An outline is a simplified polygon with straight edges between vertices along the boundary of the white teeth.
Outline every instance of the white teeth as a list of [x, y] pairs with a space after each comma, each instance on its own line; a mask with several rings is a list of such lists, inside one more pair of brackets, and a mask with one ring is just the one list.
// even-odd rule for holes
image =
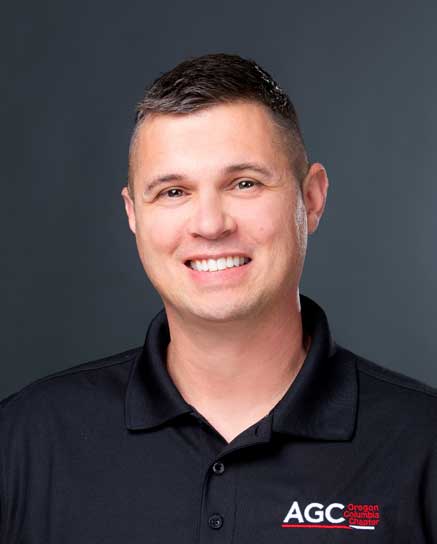
[[217, 261], [213, 260], [214, 259], [209, 259], [207, 262], [209, 271], [216, 271], [218, 267], [217, 265]]
[[221, 258], [217, 260], [217, 268], [220, 270], [224, 270], [227, 266], [227, 259], [225, 258]]
[[237, 267], [247, 263], [251, 260], [247, 257], [231, 256], [221, 258], [217, 259], [199, 260], [190, 261], [189, 266], [193, 269], [199, 271], [212, 271], [223, 270], [227, 268]]

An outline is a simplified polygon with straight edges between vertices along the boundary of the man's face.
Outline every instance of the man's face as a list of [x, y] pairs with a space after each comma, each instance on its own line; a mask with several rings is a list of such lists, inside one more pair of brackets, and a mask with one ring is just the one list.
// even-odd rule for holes
[[[293, 173], [284, 143], [268, 112], [262, 105], [250, 101], [215, 106], [192, 114], [176, 115], [157, 115], [147, 119], [139, 129], [132, 159], [134, 201], [130, 197], [125, 187], [122, 192], [131, 229], [135, 234], [139, 254], [146, 273], [163, 300], [167, 312], [175, 312], [182, 318], [196, 317], [213, 321], [229, 321], [262, 314], [288, 299], [290, 304], [296, 294], [305, 256], [308, 225], [310, 232], [316, 228], [318, 218], [308, 223], [309, 216]], [[204, 270], [206, 263], [212, 269], [238, 263], [241, 256], [247, 264], [219, 270]]]

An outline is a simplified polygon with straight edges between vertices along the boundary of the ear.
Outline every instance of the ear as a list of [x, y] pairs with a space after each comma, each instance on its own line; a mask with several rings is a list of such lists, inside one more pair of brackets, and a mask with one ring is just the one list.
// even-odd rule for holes
[[132, 199], [127, 186], [124, 186], [121, 192], [121, 196], [123, 197], [125, 209], [128, 218], [129, 226], [132, 232], [136, 235], [136, 226], [135, 211], [134, 202]]
[[329, 183], [325, 168], [319, 163], [313, 163], [310, 168], [307, 175], [304, 180], [302, 186], [302, 195], [307, 215], [308, 234], [312, 234], [316, 231], [325, 207]]

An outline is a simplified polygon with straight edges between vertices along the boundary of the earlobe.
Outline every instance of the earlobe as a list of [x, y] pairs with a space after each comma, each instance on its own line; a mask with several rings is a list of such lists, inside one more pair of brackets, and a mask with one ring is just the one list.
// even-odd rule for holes
[[133, 234], [136, 234], [136, 225], [135, 212], [134, 203], [130, 195], [128, 187], [126, 186], [121, 190], [121, 195], [124, 201], [125, 210], [128, 218], [129, 226]]
[[304, 181], [302, 188], [303, 198], [307, 214], [308, 234], [314, 233], [317, 229], [321, 218], [323, 214], [326, 202], [329, 183], [325, 168], [319, 163], [312, 164]]

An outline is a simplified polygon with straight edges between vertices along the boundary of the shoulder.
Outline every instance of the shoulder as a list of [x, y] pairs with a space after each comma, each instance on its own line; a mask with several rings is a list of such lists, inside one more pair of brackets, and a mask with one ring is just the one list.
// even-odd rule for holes
[[358, 393], [359, 405], [358, 410], [367, 417], [380, 421], [385, 421], [392, 426], [393, 431], [396, 426], [414, 428], [419, 431], [426, 429], [431, 430], [433, 435], [437, 435], [437, 389], [405, 374], [392, 370], [378, 363], [369, 360], [347, 350], [339, 348], [347, 356], [344, 358], [355, 361], [357, 373]]
[[400, 393], [409, 393], [413, 398], [422, 399], [427, 402], [433, 403], [437, 402], [437, 389], [405, 374], [391, 370], [381, 365], [356, 355], [357, 367], [363, 379], [367, 379], [384, 390]]
[[395, 398], [404, 399], [408, 397], [411, 403], [426, 404], [437, 405], [437, 389], [407, 375], [387, 368], [384, 366], [359, 356], [355, 356], [359, 378], [364, 390], [368, 392], [372, 389], [376, 392], [384, 393], [390, 398]]
[[78, 406], [78, 403], [85, 402], [93, 396], [118, 395], [123, 396], [132, 364], [142, 350], [138, 347], [117, 354], [80, 364], [46, 376], [35, 381], [0, 401], [0, 417], [3, 422], [24, 418], [31, 419], [48, 411], [68, 409], [69, 405]]

